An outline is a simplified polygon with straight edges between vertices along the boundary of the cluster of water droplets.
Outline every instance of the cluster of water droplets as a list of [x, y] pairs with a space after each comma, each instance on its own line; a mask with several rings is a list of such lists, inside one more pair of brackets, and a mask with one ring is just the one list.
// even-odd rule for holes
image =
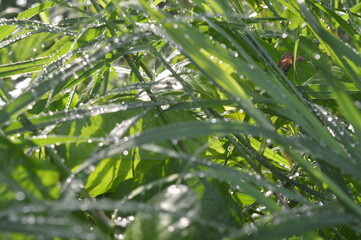
[[331, 112], [325, 109], [320, 106], [313, 104], [312, 107], [318, 117], [322, 120], [330, 134], [338, 140], [341, 144], [341, 145], [353, 163], [356, 163], [355, 156], [352, 157], [352, 155], [350, 151], [355, 152], [350, 149], [355, 147], [360, 144], [354, 139], [352, 131], [349, 130], [346, 123], [339, 120], [339, 118], [331, 113]]
[[115, 218], [113, 221], [116, 226], [119, 226], [125, 228], [136, 219], [135, 218], [133, 215], [131, 215], [126, 217], [122, 217], [120, 216]]
[[54, 33], [61, 33], [65, 35], [75, 36], [74, 35], [76, 34], [64, 28], [54, 25], [50, 24], [46, 24], [42, 22], [36, 20], [18, 19], [1, 19], [0, 22], [0, 26], [6, 26], [4, 25], [10, 26], [14, 26], [18, 27], [21, 26], [26, 28], [27, 29], [31, 29], [37, 31], [41, 30], [42, 31]]

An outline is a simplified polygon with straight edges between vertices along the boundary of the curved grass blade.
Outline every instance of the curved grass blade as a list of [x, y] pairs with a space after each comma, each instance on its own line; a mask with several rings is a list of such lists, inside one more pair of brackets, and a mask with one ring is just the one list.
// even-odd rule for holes
[[336, 226], [342, 224], [350, 225], [355, 224], [356, 220], [353, 216], [341, 210], [330, 209], [327, 206], [322, 208], [317, 207], [313, 209], [311, 208], [304, 208], [292, 210], [289, 212], [285, 212], [281, 214], [274, 214], [274, 216], [270, 216], [269, 223], [263, 226], [253, 227], [246, 225], [243, 229], [243, 233], [231, 235], [230, 239], [255, 239], [259, 240], [264, 239], [280, 239], [295, 236], [316, 230], [321, 230], [328, 227]]
[[41, 57], [39, 58], [33, 59], [31, 60], [18, 62], [2, 65], [0, 65], [0, 78], [8, 77], [11, 76], [19, 74], [32, 73], [32, 72], [41, 71], [47, 63], [48, 63], [52, 60], [48, 57]]
[[29, 123], [26, 127], [22, 121], [14, 121], [10, 122], [3, 127], [4, 131], [8, 134], [12, 134], [26, 131], [30, 131], [53, 125], [68, 121], [72, 121], [92, 116], [100, 115], [110, 113], [114, 113], [123, 111], [127, 111], [137, 109], [146, 109], [152, 107], [160, 106], [165, 105], [170, 103], [168, 102], [155, 102], [157, 103], [149, 102], [134, 102], [136, 103], [113, 104], [104, 105], [98, 106], [90, 106], [86, 108], [78, 108], [66, 111], [58, 112], [51, 112], [43, 116], [29, 118]]
[[[59, 3], [56, 1], [49, 1], [42, 3], [37, 6], [34, 7], [19, 14], [17, 18], [18, 19], [27, 19], [32, 17], [47, 9], [51, 8], [57, 5]], [[4, 39], [4, 38], [8, 36], [16, 30], [16, 27], [14, 26], [0, 26], [0, 41]]]
[[89, 64], [93, 64], [100, 60], [104, 58], [107, 53], [118, 47], [121, 47], [125, 45], [134, 43], [134, 41], [138, 41], [146, 38], [149, 34], [140, 33], [142, 34], [134, 35], [127, 39], [121, 40], [117, 38], [111, 39], [108, 43], [110, 47], [100, 49], [96, 52], [82, 61], [80, 60], [74, 63], [69, 65], [69, 67], [61, 71], [54, 71], [54, 73], [49, 75], [49, 78], [45, 81], [40, 82], [38, 85], [34, 86], [30, 89], [22, 94], [12, 102], [0, 110], [0, 125], [9, 120], [16, 118], [17, 115], [25, 111], [28, 105], [32, 104], [46, 93], [74, 76], [78, 72], [82, 70], [87, 66], [90, 68]]

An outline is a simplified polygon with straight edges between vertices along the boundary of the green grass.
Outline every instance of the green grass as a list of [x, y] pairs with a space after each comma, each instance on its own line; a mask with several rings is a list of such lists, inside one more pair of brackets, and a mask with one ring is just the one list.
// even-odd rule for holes
[[[361, 147], [361, 62], [360, 15], [361, 3], [357, 1], [274, 0], [270, 1], [208, 0], [155, 1], [83, 0], [63, 1], [44, 1], [7, 12], [12, 7], [0, 2], [0, 219], [0, 239], [155, 239], [159, 240], [182, 239], [358, 239], [361, 233]], [[276, 64], [287, 51], [305, 59], [291, 66], [286, 74]]]

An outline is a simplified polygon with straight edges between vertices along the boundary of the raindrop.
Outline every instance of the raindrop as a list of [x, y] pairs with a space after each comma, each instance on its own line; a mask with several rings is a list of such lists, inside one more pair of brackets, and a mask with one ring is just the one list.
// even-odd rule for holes
[[178, 225], [180, 226], [178, 227], [182, 229], [188, 227], [190, 223], [190, 222], [189, 218], [183, 217], [181, 219], [180, 217], [179, 223]]
[[17, 192], [15, 196], [16, 200], [20, 201], [24, 200], [26, 196], [25, 195], [23, 192], [19, 191], [20, 192]]
[[32, 225], [36, 223], [36, 219], [35, 216], [31, 215], [30, 215], [27, 220], [28, 224]]
[[30, 210], [31, 209], [27, 206], [24, 206], [22, 209], [23, 213], [28, 213]]
[[354, 102], [355, 106], [360, 109], [361, 109], [361, 101], [358, 101], [358, 100]]
[[276, 225], [280, 224], [282, 221], [282, 219], [278, 217], [275, 218], [273, 223]]
[[95, 166], [91, 165], [92, 166], [89, 166], [87, 170], [88, 170], [89, 173], [93, 173], [91, 172], [95, 171]]
[[82, 231], [82, 227], [80, 225], [76, 225], [73, 227], [73, 231], [76, 233], [81, 233]]
[[70, 177], [66, 179], [66, 183], [70, 184], [69, 183], [73, 180], [73, 177], [71, 175]]
[[281, 37], [285, 39], [286, 37], [287, 39], [288, 35], [287, 33], [283, 33]]
[[178, 24], [175, 24], [173, 25], [174, 29], [178, 29], [179, 28]]
[[315, 54], [314, 57], [317, 61], [318, 60], [322, 57], [318, 54]]
[[17, 222], [18, 220], [18, 216], [14, 214], [10, 214], [9, 216], [8, 214], [8, 218], [10, 222]]
[[123, 234], [114, 234], [114, 238], [118, 240], [122, 240], [126, 238], [125, 237]]
[[88, 209], [88, 208], [87, 204], [83, 204], [80, 206], [80, 210], [83, 211], [87, 211]]
[[199, 179], [200, 178], [204, 178], [205, 176], [206, 175], [202, 172], [198, 174]]
[[249, 18], [253, 18], [257, 16], [257, 12], [253, 12], [253, 13], [249, 15]]
[[127, 156], [129, 153], [126, 149], [124, 152], [123, 150], [123, 155]]

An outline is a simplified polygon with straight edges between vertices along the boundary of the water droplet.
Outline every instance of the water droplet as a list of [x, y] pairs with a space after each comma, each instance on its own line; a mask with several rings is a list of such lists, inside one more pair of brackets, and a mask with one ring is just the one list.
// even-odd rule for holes
[[127, 156], [129, 153], [126, 149], [124, 152], [123, 150], [123, 155]]
[[182, 229], [188, 227], [190, 224], [190, 220], [188, 219], [190, 218], [182, 217], [179, 219], [178, 226], [181, 230]]
[[81, 226], [80, 225], [76, 225], [73, 227], [73, 231], [76, 233], [81, 233], [83, 230]]
[[288, 34], [287, 33], [283, 33], [281, 37], [283, 38], [287, 38], [288, 36]]
[[91, 165], [92, 166], [89, 166], [87, 170], [88, 172], [89, 173], [93, 173], [91, 172], [95, 171], [95, 166]]
[[357, 108], [361, 109], [361, 101], [356, 100], [354, 103]]
[[198, 174], [199, 179], [200, 178], [204, 178], [205, 177], [205, 173], [202, 172]]
[[17, 192], [15, 196], [16, 200], [20, 201], [24, 200], [26, 196], [25, 195], [23, 192], [19, 191], [20, 192]]
[[16, 222], [20, 219], [19, 218], [16, 214], [12, 214], [8, 215], [8, 220], [11, 222]]
[[179, 28], [178, 24], [174, 24], [173, 27], [174, 29], [178, 29]]
[[321, 58], [320, 54], [315, 54], [314, 57], [317, 61], [318, 60]]
[[254, 12], [250, 14], [249, 17], [249, 18], [253, 18], [257, 16], [257, 12]]
[[114, 238], [117, 240], [121, 240], [125, 239], [125, 236], [122, 234], [114, 234]]

